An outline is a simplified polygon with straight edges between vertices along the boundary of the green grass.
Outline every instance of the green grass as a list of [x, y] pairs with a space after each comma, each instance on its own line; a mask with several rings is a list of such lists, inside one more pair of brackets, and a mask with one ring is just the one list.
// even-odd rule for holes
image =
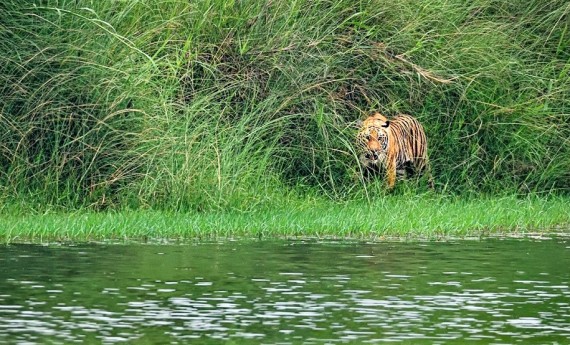
[[191, 241], [196, 240], [304, 238], [376, 240], [407, 239], [411, 240], [510, 235], [526, 235], [539, 233], [548, 236], [559, 235], [570, 236], [570, 201], [565, 198], [534, 198], [518, 199], [513, 197], [465, 199], [423, 195], [414, 197], [394, 197], [378, 199], [372, 203], [337, 203], [320, 200], [301, 200], [270, 209], [260, 209], [248, 212], [177, 212], [142, 210], [115, 212], [91, 212], [32, 214], [19, 215], [15, 212], [1, 218], [0, 241], [6, 243], [24, 242], [45, 243], [57, 241], [114, 241], [118, 242], [131, 241]]
[[[361, 180], [352, 125], [372, 109], [391, 115], [403, 112], [415, 115], [425, 125], [436, 184], [436, 200], [462, 200], [469, 211], [473, 205], [495, 205], [497, 215], [512, 215], [507, 202], [502, 207], [488, 200], [559, 200], [570, 195], [570, 5], [565, 0], [398, 0], [281, 1], [157, 0], [88, 1], [84, 0], [5, 0], [0, 3], [0, 203], [2, 216], [10, 219], [13, 231], [20, 231], [39, 214], [51, 214], [37, 218], [47, 226], [84, 219], [93, 226], [78, 224], [76, 231], [102, 238], [87, 228], [97, 228], [98, 220], [108, 225], [101, 232], [116, 236], [106, 219], [138, 224], [137, 216], [157, 222], [173, 213], [178, 233], [225, 232], [214, 227], [215, 222], [233, 224], [228, 234], [239, 233], [250, 216], [255, 233], [276, 226], [294, 234], [295, 225], [280, 224], [286, 220], [312, 223], [314, 235], [336, 227], [338, 231], [359, 233], [374, 228], [358, 210], [386, 203], [394, 214], [406, 214], [405, 205], [423, 199], [424, 184], [407, 183], [388, 195], [380, 182]], [[476, 219], [460, 222], [452, 202], [446, 202], [442, 217], [433, 209], [425, 226], [419, 212], [411, 212], [399, 222], [383, 224], [382, 231], [403, 234], [416, 226], [421, 230], [484, 228]], [[319, 224], [309, 209], [335, 210], [340, 216], [325, 218], [331, 224]], [[517, 228], [516, 221], [506, 217], [489, 223], [491, 227]], [[184, 231], [186, 213], [199, 220]], [[279, 205], [293, 205], [297, 213], [290, 216]], [[523, 224], [534, 226], [530, 215]], [[271, 213], [282, 215], [272, 222]]]

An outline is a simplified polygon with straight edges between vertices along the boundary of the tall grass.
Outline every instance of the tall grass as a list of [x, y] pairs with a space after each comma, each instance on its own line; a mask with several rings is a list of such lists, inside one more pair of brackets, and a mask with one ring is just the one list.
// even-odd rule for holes
[[435, 1], [431, 0], [249, 1], [203, 0], [120, 1], [6, 0], [0, 4], [0, 202], [22, 202], [40, 208], [48, 205], [66, 208], [144, 207], [199, 210], [228, 209], [247, 210], [261, 205], [276, 204], [292, 195], [322, 195], [334, 199], [357, 199], [383, 193], [382, 182], [362, 183], [353, 146], [353, 122], [375, 108], [389, 115], [404, 112], [417, 116], [426, 128], [438, 192], [457, 194], [487, 194], [524, 193], [567, 194], [570, 189], [570, 5], [567, 1], [517, 0]]

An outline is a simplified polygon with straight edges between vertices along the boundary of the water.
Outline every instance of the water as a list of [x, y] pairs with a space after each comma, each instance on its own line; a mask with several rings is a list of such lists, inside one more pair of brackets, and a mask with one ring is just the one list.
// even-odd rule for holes
[[540, 240], [494, 240], [435, 243], [395, 243], [375, 244], [335, 242], [321, 243], [294, 241], [175, 245], [102, 245], [56, 246], [15, 245], [0, 247], [0, 343], [190, 343], [254, 343], [288, 344], [382, 343], [386, 342], [444, 344], [478, 343], [483, 344], [569, 344], [570, 335], [570, 241], [559, 239]]

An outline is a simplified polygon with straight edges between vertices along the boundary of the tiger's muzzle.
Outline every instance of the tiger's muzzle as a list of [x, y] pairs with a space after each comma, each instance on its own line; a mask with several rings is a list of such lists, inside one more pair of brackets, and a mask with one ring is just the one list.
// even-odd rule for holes
[[369, 152], [364, 154], [364, 157], [369, 160], [376, 161], [378, 160], [379, 156], [379, 154], [375, 151], [371, 152]]

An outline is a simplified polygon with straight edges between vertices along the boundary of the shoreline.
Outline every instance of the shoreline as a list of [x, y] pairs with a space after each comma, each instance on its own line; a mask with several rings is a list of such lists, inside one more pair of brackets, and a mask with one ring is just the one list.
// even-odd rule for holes
[[310, 202], [299, 200], [274, 208], [266, 207], [246, 212], [234, 211], [178, 212], [154, 210], [132, 210], [97, 212], [83, 210], [68, 212], [26, 213], [0, 212], [0, 242], [5, 244], [20, 243], [87, 243], [91, 242], [184, 243], [205, 242], [209, 241], [303, 239], [356, 241], [411, 241], [500, 237], [557, 237], [570, 236], [570, 197], [516, 199], [512, 197], [498, 197], [474, 199], [449, 198], [429, 196], [406, 197], [384, 197], [368, 204], [353, 201], [341, 203], [323, 200]]

